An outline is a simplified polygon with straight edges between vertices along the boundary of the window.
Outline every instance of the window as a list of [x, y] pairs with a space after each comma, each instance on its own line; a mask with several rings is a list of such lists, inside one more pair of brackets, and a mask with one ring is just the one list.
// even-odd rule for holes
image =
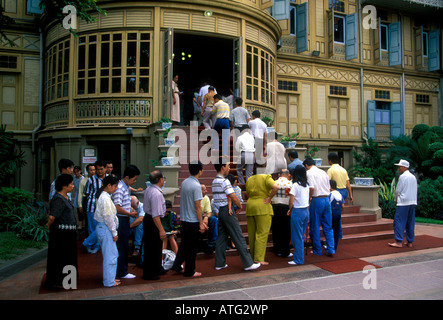
[[380, 101], [376, 101], [376, 111], [375, 116], [376, 124], [385, 124], [389, 125], [390, 123], [390, 107], [391, 103], [390, 102]]
[[274, 104], [274, 72], [273, 74], [274, 66], [274, 57], [266, 51], [248, 44], [246, 47], [246, 99], [253, 100], [272, 105]]
[[424, 57], [428, 57], [428, 32], [423, 32], [423, 43], [422, 41], [423, 49], [423, 55]]
[[380, 47], [382, 51], [387, 51], [388, 49], [388, 28], [386, 24], [381, 24], [380, 27]]
[[290, 35], [295, 36], [296, 36], [296, 5], [294, 4], [290, 4]]
[[45, 97], [45, 101], [48, 102], [54, 100], [68, 97], [69, 81], [69, 68], [70, 46], [70, 39], [50, 47], [46, 52], [45, 61], [46, 59], [46, 64]]
[[15, 56], [0, 56], [0, 68], [15, 69], [17, 69], [17, 57]]
[[130, 94], [141, 93], [149, 93], [150, 62], [150, 33], [143, 32], [127, 31], [129, 32], [107, 33], [97, 35], [81, 36], [79, 40], [77, 80], [77, 94], [81, 95], [85, 94], [112, 93], [126, 93]]
[[390, 91], [380, 90], [375, 90], [375, 99], [382, 99], [389, 100], [390, 98]]
[[421, 94], [417, 94], [416, 97], [416, 103], [418, 103], [429, 104], [430, 102], [430, 97], [429, 95]]
[[344, 1], [334, 0], [329, 0], [329, 9], [333, 8], [334, 10], [335, 11], [344, 13], [345, 11], [345, 5]]
[[279, 80], [278, 83], [278, 88], [279, 90], [292, 91], [298, 91], [298, 82], [293, 81]]
[[347, 96], [347, 87], [335, 86], [330, 86], [330, 95], [336, 95], [343, 96]]
[[343, 16], [335, 15], [334, 16], [334, 42], [344, 44], [345, 42], [345, 35], [344, 18]]

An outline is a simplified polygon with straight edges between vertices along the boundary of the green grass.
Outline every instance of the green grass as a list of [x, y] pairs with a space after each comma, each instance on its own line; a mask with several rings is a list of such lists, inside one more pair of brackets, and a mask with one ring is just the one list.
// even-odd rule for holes
[[436, 224], [443, 225], [443, 221], [441, 220], [430, 219], [421, 217], [416, 217], [415, 220], [416, 222], [421, 223]]
[[47, 245], [47, 242], [36, 242], [32, 240], [22, 239], [18, 237], [12, 232], [0, 232], [0, 260], [9, 260], [13, 259], [22, 254], [29, 248], [41, 249]]

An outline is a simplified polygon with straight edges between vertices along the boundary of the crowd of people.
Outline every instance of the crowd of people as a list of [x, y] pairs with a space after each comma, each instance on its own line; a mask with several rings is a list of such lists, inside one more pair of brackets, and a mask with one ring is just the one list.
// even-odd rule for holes
[[[273, 250], [276, 255], [288, 259], [290, 265], [304, 264], [304, 251], [308, 236], [312, 242], [312, 255], [322, 255], [324, 248], [328, 257], [335, 254], [342, 235], [341, 216], [345, 200], [354, 201], [347, 171], [340, 164], [340, 157], [335, 153], [327, 154], [330, 168], [326, 171], [316, 166], [314, 160], [308, 157], [302, 162], [294, 150], [288, 153], [289, 164], [286, 160], [286, 151], [273, 132], [268, 133], [258, 110], [252, 112], [252, 117], [242, 105], [242, 98], [235, 98], [233, 111], [212, 86], [206, 84], [195, 98], [205, 129], [214, 129], [220, 135], [223, 129], [235, 128], [242, 131], [234, 146], [239, 151], [235, 169], [237, 176], [232, 175], [226, 149], [214, 164], [216, 174], [212, 183], [212, 199], [208, 198], [206, 186], [198, 181], [203, 173], [203, 164], [199, 161], [189, 163], [189, 176], [180, 186], [180, 216], [172, 210], [172, 203], [164, 198], [163, 191], [165, 178], [161, 170], [155, 170], [148, 175], [150, 184], [144, 191], [143, 204], [131, 193], [144, 190], [133, 188], [141, 172], [135, 165], [127, 165], [121, 178], [112, 174], [112, 163], [100, 160], [86, 166], [87, 177], [82, 176], [81, 168], [68, 159], [60, 159], [59, 164], [60, 175], [52, 183], [49, 197], [50, 209], [48, 224], [50, 231], [46, 280], [47, 287], [62, 287], [64, 265], [71, 265], [77, 268], [77, 228], [84, 228], [88, 235], [82, 243], [88, 253], [95, 254], [100, 248], [103, 256], [103, 285], [107, 287], [118, 286], [122, 278], [135, 278], [128, 270], [129, 242], [133, 237], [133, 256], [142, 255], [143, 279], [156, 280], [169, 270], [181, 273], [186, 277], [202, 276], [195, 265], [200, 240], [203, 234], [215, 249], [215, 270], [227, 268], [226, 252], [228, 241], [238, 251], [244, 270], [251, 271], [268, 264], [266, 253], [269, 234], [272, 228]], [[389, 246], [402, 247], [404, 229], [407, 229], [407, 245], [411, 247], [414, 240], [414, 223], [416, 196], [416, 178], [408, 172], [409, 163], [402, 159], [398, 164], [401, 175], [397, 189], [398, 205], [395, 220], [395, 241]], [[247, 197], [246, 210], [249, 250], [237, 216], [244, 206], [242, 190]], [[172, 265], [165, 269], [163, 254], [168, 247], [176, 254]], [[324, 233], [325, 245], [320, 242], [320, 227]], [[180, 245], [175, 240], [180, 229]], [[218, 148], [218, 137], [215, 138], [214, 148]], [[291, 243], [294, 250], [291, 254]]]

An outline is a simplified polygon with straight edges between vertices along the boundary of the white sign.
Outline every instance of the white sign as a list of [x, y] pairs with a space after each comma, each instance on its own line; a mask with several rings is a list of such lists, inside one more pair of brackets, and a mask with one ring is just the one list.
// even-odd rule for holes
[[83, 162], [85, 164], [95, 163], [97, 161], [97, 157], [83, 157], [82, 163]]

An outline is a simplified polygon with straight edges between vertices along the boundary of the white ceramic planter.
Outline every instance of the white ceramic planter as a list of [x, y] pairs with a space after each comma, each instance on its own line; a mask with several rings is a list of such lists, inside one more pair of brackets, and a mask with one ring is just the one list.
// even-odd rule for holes
[[354, 180], [355, 184], [358, 185], [369, 186], [373, 185], [373, 180], [375, 179], [368, 177], [355, 177]]
[[174, 157], [162, 157], [161, 159], [162, 161], [162, 165], [165, 166], [170, 166], [174, 165]]
[[313, 160], [315, 161], [315, 165], [317, 166], [321, 166], [322, 164], [322, 158], [314, 158]]
[[281, 143], [286, 147], [284, 148], [295, 148], [296, 146], [296, 141], [285, 141]]
[[164, 144], [168, 146], [174, 145], [175, 141], [175, 138], [170, 139], [166, 138], [164, 140]]
[[162, 123], [161, 126], [162, 124], [162, 129], [167, 129], [171, 127], [172, 125], [172, 123]]

